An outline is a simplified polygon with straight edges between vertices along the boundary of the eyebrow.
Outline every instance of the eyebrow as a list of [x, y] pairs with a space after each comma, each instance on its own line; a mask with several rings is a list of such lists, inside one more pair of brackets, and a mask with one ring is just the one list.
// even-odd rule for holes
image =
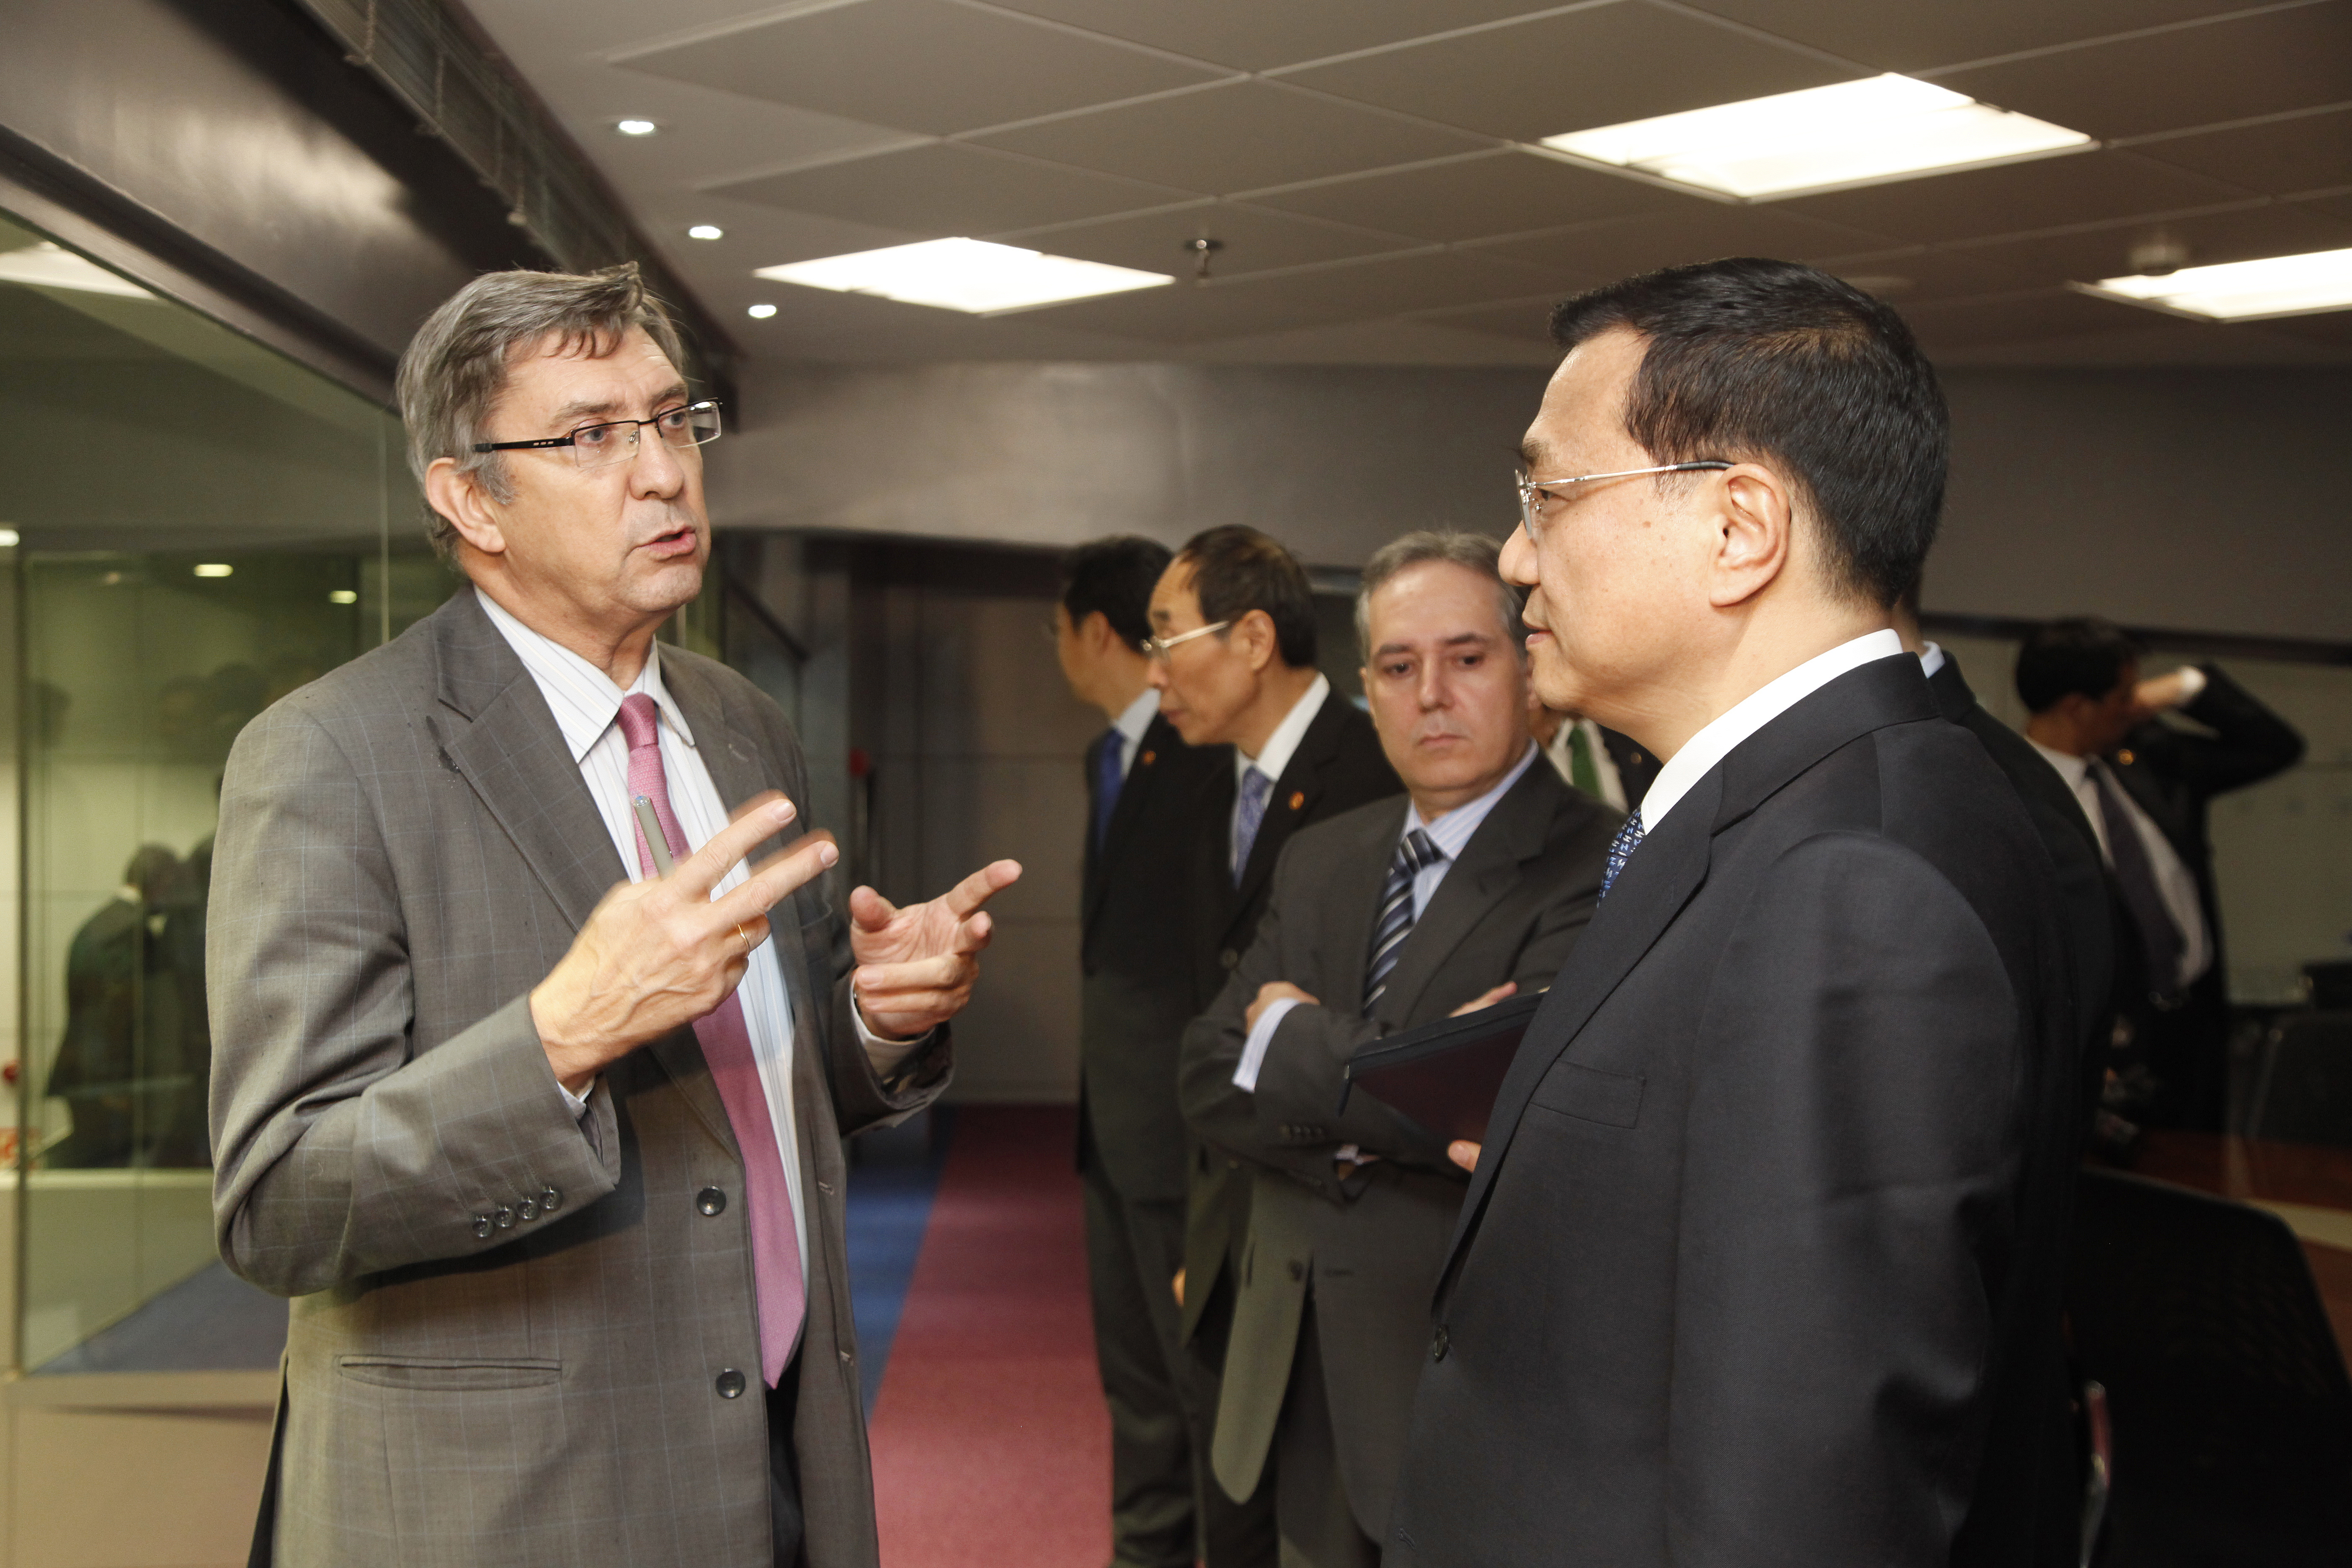
[[[1441, 639], [1438, 645], [1441, 648], [1459, 647], [1467, 645], [1489, 646], [1496, 640], [1491, 634], [1469, 632]], [[1408, 643], [1388, 643], [1379, 646], [1374, 655], [1375, 659], [1392, 654], [1412, 652], [1414, 647]]]
[[[550, 417], [551, 424], [568, 427], [575, 421], [586, 416], [600, 416], [609, 418], [620, 416], [625, 405], [609, 397], [595, 399], [580, 399], [558, 408]], [[656, 411], [688, 396], [688, 388], [681, 382], [674, 384], [655, 395], [649, 402]]]

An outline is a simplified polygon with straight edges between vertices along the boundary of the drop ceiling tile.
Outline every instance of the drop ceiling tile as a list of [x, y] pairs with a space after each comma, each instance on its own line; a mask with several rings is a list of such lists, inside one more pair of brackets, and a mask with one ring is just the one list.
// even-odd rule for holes
[[1963, 252], [2046, 281], [2091, 281], [2136, 272], [2127, 257], [2132, 247], [2158, 227], [2188, 246], [2189, 266], [2352, 247], [2352, 220], [2298, 204], [2279, 204], [2151, 226], [2130, 225], [1969, 247]]
[[2294, 205], [2347, 218], [2352, 218], [2352, 190], [2311, 197]]
[[1218, 71], [945, 0], [863, 0], [790, 16], [745, 29], [634, 55], [617, 62], [635, 70], [880, 125], [937, 134], [948, 134], [1187, 86], [1216, 78]]
[[1783, 210], [1922, 243], [1941, 243], [2215, 205], [2245, 199], [2240, 189], [2120, 152], [2095, 151], [1808, 196], [1773, 204]]
[[1934, 76], [1938, 85], [2104, 139], [2140, 135], [2342, 101], [2352, 93], [2352, 4], [2333, 0], [2326, 4], [2253, 13], [2211, 23]]
[[1282, 74], [1285, 80], [1486, 133], [1531, 142], [1550, 135], [1825, 84], [1865, 74], [1734, 28], [1633, 0], [1615, 2]]
[[713, 194], [800, 212], [811, 213], [932, 237], [984, 236], [1181, 202], [1192, 195], [1077, 170], [1042, 164], [956, 143], [932, 144], [713, 187]]
[[1945, 350], [2052, 337], [2073, 337], [2099, 332], [2137, 331], [2148, 325], [2149, 311], [2060, 289], [1997, 297], [1898, 307], [1930, 355]]
[[1546, 294], [1521, 300], [1427, 312], [1414, 318], [1447, 328], [1549, 346], [1551, 342], [1549, 324], [1552, 307], [1561, 296]]
[[2137, 144], [2132, 150], [2139, 155], [2266, 194], [2285, 195], [2352, 184], [2352, 110], [2339, 110], [2229, 130], [2201, 132]]
[[2279, 333], [2305, 342], [2352, 352], [2352, 310], [2337, 310], [2296, 317], [2278, 318], [2249, 325], [2256, 325], [2266, 332]]
[[1451, 243], [1647, 212], [1669, 211], [1701, 205], [1701, 199], [1530, 153], [1507, 151], [1254, 196], [1252, 203], [1372, 229]]
[[1964, 4], [1893, 4], [1877, 0], [1697, 0], [1696, 8], [1885, 69], [1909, 72], [2062, 45], [2242, 9], [2249, 0], [1969, 0]]
[[1307, 5], [1265, 0], [996, 0], [1004, 7], [1242, 69], [1259, 70], [1328, 58], [1493, 21], [1544, 8], [1528, 0], [1328, 0]]
[[1378, 319], [1446, 306], [1530, 295], [1547, 287], [1542, 273], [1510, 262], [1453, 252], [1434, 252], [1363, 262], [1268, 278], [1155, 289], [1051, 308], [1056, 326], [1170, 342], [1201, 342], [1349, 321]]
[[1411, 247], [1417, 242], [1366, 233], [1257, 208], [1221, 203], [1201, 205], [998, 237], [1005, 240], [1055, 254], [1191, 278], [1195, 263], [1186, 243], [1197, 237], [1213, 237], [1223, 243], [1211, 260], [1212, 276], [1226, 279], [1265, 270], [1345, 259]]
[[1219, 194], [1278, 185], [1486, 150], [1493, 143], [1268, 83], [1247, 80], [1146, 100], [973, 138], [982, 144], [1120, 175]]
[[1903, 309], [1933, 301], [2018, 292], [2049, 285], [2059, 279], [2005, 264], [2002, 258], [1986, 257], [1979, 252], [1919, 247], [1908, 250], [1825, 260], [1822, 267], [1856, 286]]
[[1526, 261], [1615, 279], [1660, 268], [1730, 256], [1758, 256], [1801, 259], [1892, 247], [1885, 237], [1766, 207], [1690, 201], [1675, 209], [1504, 240], [1479, 248]]

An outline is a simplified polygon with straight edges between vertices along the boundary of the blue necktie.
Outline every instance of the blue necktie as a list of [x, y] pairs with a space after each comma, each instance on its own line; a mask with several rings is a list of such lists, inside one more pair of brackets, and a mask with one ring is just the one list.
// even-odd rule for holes
[[1124, 735], [1115, 725], [1104, 737], [1097, 763], [1097, 776], [1092, 832], [1095, 847], [1100, 850], [1124, 781], [1123, 757]]
[[1398, 962], [1402, 944], [1415, 922], [1413, 886], [1420, 872], [1446, 858], [1423, 829], [1415, 828], [1401, 840], [1382, 889], [1368, 971], [1363, 1012], [1369, 1016], [1383, 994], [1388, 978]]
[[1607, 863], [1600, 896], [1604, 899], [1632, 855], [1640, 847], [1644, 836], [1640, 811], [1630, 814], [1612, 841], [1608, 852]]
[[1241, 786], [1238, 813], [1235, 824], [1231, 870], [1234, 885], [1238, 887], [1256, 837], [1265, 816], [1274, 781], [1253, 764], [1245, 771]]

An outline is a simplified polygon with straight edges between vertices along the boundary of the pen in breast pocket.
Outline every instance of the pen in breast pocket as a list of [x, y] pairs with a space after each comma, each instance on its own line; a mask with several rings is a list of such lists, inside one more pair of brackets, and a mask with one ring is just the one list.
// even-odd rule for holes
[[671, 873], [674, 863], [650, 799], [647, 795], [639, 795], [634, 797], [634, 808], [637, 823], [648, 847], [657, 875], [665, 877]]

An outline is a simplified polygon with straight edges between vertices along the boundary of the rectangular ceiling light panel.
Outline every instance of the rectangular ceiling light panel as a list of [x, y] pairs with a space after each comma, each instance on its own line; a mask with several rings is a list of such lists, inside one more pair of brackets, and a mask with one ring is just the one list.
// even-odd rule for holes
[[2352, 308], [2352, 248], [2189, 268], [2163, 275], [2110, 278], [2093, 285], [2074, 285], [2084, 292], [2210, 321], [2244, 321], [2318, 313]]
[[1082, 299], [1173, 283], [1173, 276], [1048, 255], [1024, 248], [959, 237], [917, 243], [757, 269], [756, 276], [814, 288], [873, 295], [896, 300], [983, 315], [1017, 311]]
[[1581, 159], [1638, 171], [1713, 193], [1742, 199], [1764, 199], [1872, 184], [2091, 148], [2095, 139], [2077, 132], [1982, 104], [1943, 88], [1896, 74], [1886, 75], [1546, 138], [1542, 144]]

